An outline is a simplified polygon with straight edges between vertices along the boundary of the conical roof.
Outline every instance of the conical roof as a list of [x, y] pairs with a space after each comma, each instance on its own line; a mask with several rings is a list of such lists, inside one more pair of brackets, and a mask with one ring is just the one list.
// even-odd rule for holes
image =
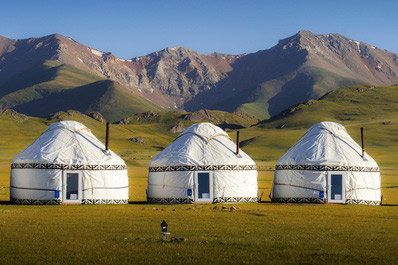
[[245, 153], [241, 150], [237, 156], [235, 142], [231, 141], [227, 133], [219, 127], [209, 123], [200, 123], [189, 127], [181, 133], [179, 135], [175, 141], [167, 147], [152, 160], [150, 164], [150, 167], [173, 165], [175, 166], [180, 165], [255, 165], [254, 161]]
[[350, 137], [343, 125], [332, 122], [321, 122], [310, 127], [302, 138], [293, 146], [277, 161], [277, 165], [329, 165], [352, 166], [377, 167], [377, 163], [367, 154], [362, 158], [362, 148]]
[[124, 161], [112, 151], [105, 151], [105, 146], [92, 134], [90, 130], [80, 122], [72, 121], [62, 121], [50, 125], [41, 136], [37, 138], [34, 142], [14, 158], [13, 164], [26, 163], [51, 164], [78, 165], [125, 165]]

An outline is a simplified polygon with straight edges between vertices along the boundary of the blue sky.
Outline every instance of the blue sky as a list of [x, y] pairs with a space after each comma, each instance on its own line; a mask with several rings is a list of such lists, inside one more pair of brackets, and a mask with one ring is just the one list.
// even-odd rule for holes
[[0, 35], [11, 38], [24, 38], [41, 36], [57, 33], [71, 37], [84, 44], [104, 51], [113, 52], [117, 57], [128, 58], [144, 55], [167, 47], [182, 46], [204, 53], [219, 52], [234, 54], [247, 53], [269, 48], [276, 44], [278, 40], [293, 35], [301, 29], [309, 30], [315, 33], [339, 33], [353, 39], [369, 43], [383, 49], [398, 52], [398, 1], [338, 0], [324, 0], [269, 1], [247, 0], [243, 1], [227, 0], [179, 1], [175, 0], [153, 1], [82, 0], [78, 1], [49, 0], [21, 1], [2, 1], [0, 11]]

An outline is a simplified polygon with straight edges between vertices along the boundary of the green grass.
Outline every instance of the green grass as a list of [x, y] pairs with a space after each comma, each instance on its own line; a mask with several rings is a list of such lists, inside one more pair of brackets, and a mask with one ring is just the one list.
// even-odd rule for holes
[[[0, 212], [3, 218], [0, 229], [2, 236], [0, 252], [2, 264], [18, 263], [41, 264], [171, 264], [282, 264], [355, 264], [396, 264], [397, 222], [398, 214], [394, 207], [339, 206], [327, 205], [304, 206], [263, 204], [236, 205], [241, 208], [234, 211], [215, 209], [208, 205], [182, 206], [133, 205], [117, 206], [0, 206]], [[188, 238], [188, 241], [176, 243], [160, 243], [160, 223], [165, 219], [173, 236]]]
[[[205, 204], [164, 206], [147, 204], [80, 206], [24, 206], [0, 204], [0, 264], [156, 264], [165, 263], [188, 264], [398, 264], [396, 252], [398, 240], [398, 125], [394, 119], [396, 115], [396, 86], [356, 92], [354, 88], [345, 88], [329, 95], [312, 105], [302, 105], [300, 110], [271, 121], [240, 130], [243, 149], [256, 160], [259, 167], [259, 195], [265, 203], [232, 204], [240, 209], [230, 211], [231, 204], [214, 206]], [[383, 206], [339, 205], [295, 205], [270, 203], [268, 196], [272, 186], [273, 170], [276, 160], [302, 136], [311, 124], [326, 119], [343, 123], [352, 137], [359, 142], [359, 127], [365, 127], [366, 150], [381, 165]], [[177, 122], [183, 122], [187, 127], [189, 122], [181, 118], [183, 112], [165, 112], [152, 119], [145, 119], [139, 115], [132, 116], [130, 125], [111, 125], [111, 149], [124, 158], [129, 166], [130, 202], [144, 201], [147, 182], [147, 166], [151, 158], [177, 136], [168, 130]], [[73, 119], [84, 123], [100, 140], [104, 140], [105, 124], [77, 112], [68, 112], [52, 119], [30, 118], [22, 123], [6, 115], [0, 116], [0, 201], [9, 201], [9, 168], [12, 158], [42, 133], [48, 125], [61, 119]], [[159, 231], [162, 220], [167, 220], [172, 236], [188, 238], [188, 241], [176, 243], [161, 243]], [[145, 137], [147, 144], [142, 146], [127, 140], [138, 136]], [[235, 130], [228, 130], [231, 138], [235, 138]], [[388, 125], [382, 125], [386, 121], [393, 121]], [[282, 124], [286, 124], [283, 129], [277, 129]], [[221, 206], [229, 207], [222, 211]], [[353, 113], [349, 117], [344, 113]]]

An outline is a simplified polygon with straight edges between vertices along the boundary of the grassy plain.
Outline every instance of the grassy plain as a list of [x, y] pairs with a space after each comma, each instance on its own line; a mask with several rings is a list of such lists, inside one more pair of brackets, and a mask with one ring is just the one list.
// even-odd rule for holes
[[[9, 196], [9, 166], [13, 157], [42, 133], [48, 125], [61, 118], [44, 119], [32, 118], [21, 123], [6, 115], [0, 115], [0, 235], [0, 264], [154, 264], [163, 263], [186, 264], [346, 264], [398, 264], [398, 228], [398, 127], [394, 110], [372, 114], [354, 115], [348, 120], [333, 118], [341, 107], [344, 98], [351, 100], [346, 94], [342, 99], [330, 103], [337, 105], [334, 111], [329, 103], [322, 104], [318, 102], [295, 113], [296, 118], [273, 121], [242, 129], [241, 133], [243, 149], [255, 159], [259, 166], [259, 194], [262, 198], [263, 203], [211, 205], [173, 205], [167, 206], [141, 204], [145, 199], [147, 168], [150, 159], [171, 142], [176, 135], [168, 130], [173, 121], [161, 120], [157, 122], [139, 122], [126, 125], [112, 125], [111, 130], [112, 137], [111, 148], [125, 159], [129, 167], [130, 187], [130, 205], [58, 206], [21, 206], [8, 204]], [[309, 125], [324, 120], [334, 120], [343, 123], [354, 139], [359, 143], [359, 127], [365, 127], [366, 149], [381, 165], [383, 206], [339, 205], [295, 205], [270, 203], [268, 197], [272, 183], [273, 170], [276, 160], [304, 134]], [[103, 141], [105, 125], [86, 116], [71, 112], [70, 114], [63, 114], [65, 118], [81, 121], [99, 138]], [[188, 241], [172, 243], [160, 242], [160, 222], [166, 219], [172, 236], [183, 237]], [[127, 140], [138, 136], [145, 137], [147, 145], [139, 145]], [[306, 111], [319, 114], [317, 118], [310, 115]], [[236, 131], [232, 130], [228, 132], [233, 139]], [[326, 115], [322, 108], [328, 108], [330, 115]], [[278, 129], [282, 123], [286, 125], [283, 129]], [[237, 210], [229, 210], [234, 205]], [[319, 108], [317, 113], [311, 109]]]
[[[394, 264], [398, 262], [396, 251], [398, 240], [398, 195], [392, 192], [387, 196], [391, 206], [323, 205], [296, 205], [264, 203], [238, 204], [212, 205], [150, 205], [136, 203], [145, 199], [146, 177], [147, 167], [130, 167], [130, 199], [132, 203], [128, 205], [66, 206], [34, 206], [0, 205], [0, 264], [157, 264], [162, 263], [187, 264], [313, 264], [317, 263], [334, 264]], [[159, 233], [161, 220], [167, 220], [172, 236], [187, 238], [187, 241], [172, 243], [161, 243]], [[259, 181], [260, 191], [264, 191], [263, 200], [267, 201], [272, 181], [272, 171], [260, 171]], [[398, 170], [393, 170], [383, 175], [383, 195], [392, 190], [386, 186], [398, 184], [396, 177]], [[8, 189], [2, 189], [1, 200], [8, 200]], [[6, 187], [8, 183], [1, 177], [1, 187]], [[6, 173], [7, 169], [2, 168], [2, 176]], [[236, 210], [230, 210], [230, 206], [236, 206]]]

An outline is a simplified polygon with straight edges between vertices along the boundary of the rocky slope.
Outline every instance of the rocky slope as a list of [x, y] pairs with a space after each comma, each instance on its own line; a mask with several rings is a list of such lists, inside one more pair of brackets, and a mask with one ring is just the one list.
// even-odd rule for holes
[[103, 52], [84, 45], [70, 38], [57, 34], [53, 34], [45, 37], [16, 40], [0, 37], [0, 86], [9, 78], [19, 74], [47, 60], [52, 60], [76, 67], [104, 78], [113, 80], [128, 87], [161, 106], [175, 108], [180, 106], [186, 101], [202, 91], [214, 88], [216, 83], [226, 77], [226, 72], [232, 70], [230, 64], [240, 56], [217, 54], [201, 55], [191, 50], [182, 47], [168, 48], [145, 56], [128, 59], [116, 58], [111, 52]]

